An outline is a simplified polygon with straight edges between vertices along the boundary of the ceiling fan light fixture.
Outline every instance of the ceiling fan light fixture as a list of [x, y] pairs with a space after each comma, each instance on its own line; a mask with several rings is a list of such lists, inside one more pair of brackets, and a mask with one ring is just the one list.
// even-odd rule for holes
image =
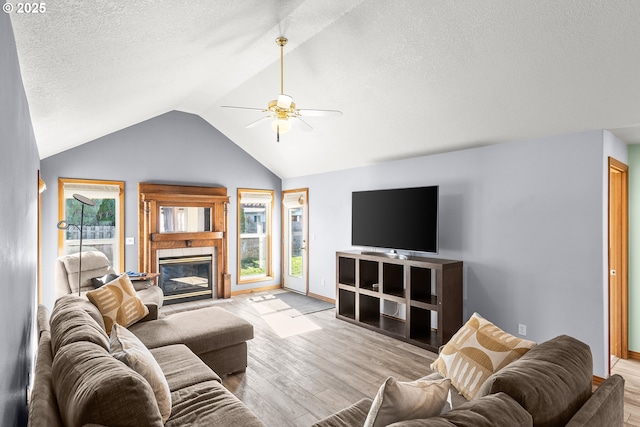
[[288, 132], [290, 131], [292, 126], [291, 123], [288, 119], [284, 118], [277, 118], [272, 121], [271, 124], [273, 131], [279, 134], [283, 134]]
[[291, 131], [292, 123], [294, 119], [303, 131], [313, 131], [313, 127], [302, 118], [302, 116], [308, 117], [331, 116], [342, 115], [341, 111], [333, 110], [315, 110], [307, 109], [301, 110], [297, 108], [292, 97], [284, 93], [284, 47], [288, 41], [286, 37], [277, 37], [276, 42], [280, 49], [280, 92], [276, 99], [269, 101], [266, 109], [248, 107], [226, 106], [221, 107], [229, 108], [261, 111], [265, 116], [246, 125], [245, 128], [251, 128], [262, 122], [271, 121], [271, 127], [277, 136], [276, 141], [280, 142], [280, 135]]

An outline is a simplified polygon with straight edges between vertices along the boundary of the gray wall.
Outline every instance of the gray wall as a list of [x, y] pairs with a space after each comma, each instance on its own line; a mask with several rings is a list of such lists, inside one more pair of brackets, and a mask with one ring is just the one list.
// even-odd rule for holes
[[309, 291], [335, 299], [335, 251], [350, 249], [351, 191], [433, 185], [440, 185], [440, 257], [464, 260], [464, 315], [468, 318], [475, 310], [510, 333], [517, 334], [519, 322], [527, 325], [527, 338], [540, 342], [561, 334], [569, 334], [589, 344], [594, 355], [594, 374], [604, 377], [607, 366], [605, 352], [607, 314], [604, 281], [606, 270], [606, 247], [603, 233], [606, 229], [606, 154], [617, 153], [626, 162], [626, 146], [604, 131], [583, 133], [510, 143], [392, 162], [354, 169], [284, 180], [283, 189], [308, 187], [310, 204]]
[[[218, 186], [226, 187], [230, 197], [229, 216], [229, 270], [232, 275], [232, 292], [276, 284], [280, 284], [280, 219], [281, 180], [200, 117], [190, 114], [173, 111], [42, 160], [42, 174], [49, 188], [43, 201], [43, 302], [51, 307], [55, 299], [54, 282], [54, 262], [57, 256], [57, 183], [59, 177], [90, 179], [118, 180], [125, 182], [125, 235], [135, 237], [135, 246], [125, 246], [125, 270], [138, 270], [138, 221], [137, 188], [138, 182], [151, 182], [172, 184]], [[236, 261], [237, 257], [237, 188], [274, 189], [276, 197], [273, 214], [273, 256], [274, 280], [237, 285]]]
[[0, 306], [0, 414], [0, 426], [16, 426], [27, 425], [26, 391], [33, 362], [37, 260], [37, 173], [39, 166], [38, 154], [18, 63], [12, 27], [7, 13], [0, 13], [0, 219], [0, 270], [2, 274]]

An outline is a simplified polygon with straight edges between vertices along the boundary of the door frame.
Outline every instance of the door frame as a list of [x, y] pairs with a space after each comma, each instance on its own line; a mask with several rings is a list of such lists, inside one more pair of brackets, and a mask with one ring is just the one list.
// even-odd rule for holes
[[303, 197], [305, 201], [303, 205], [303, 214], [305, 222], [303, 229], [303, 235], [305, 243], [305, 249], [303, 255], [305, 290], [305, 295], [309, 295], [309, 266], [308, 262], [309, 258], [309, 188], [299, 188], [298, 189], [282, 190], [282, 197], [281, 222], [281, 256], [282, 288], [285, 288], [286, 264], [286, 258], [287, 248], [285, 242], [285, 236], [288, 218], [287, 212], [287, 208], [284, 203], [286, 194], [293, 193], [304, 193]]
[[[608, 328], [609, 336], [607, 354], [612, 355], [612, 339], [620, 343], [620, 358], [628, 359], [628, 249], [628, 166], [614, 158], [608, 157], [608, 237], [608, 285], [607, 289], [609, 313], [608, 320]], [[620, 245], [620, 270], [616, 275], [621, 282], [619, 294], [612, 295], [611, 280], [612, 265], [613, 261], [611, 252], [612, 238], [616, 239], [615, 245]], [[612, 222], [612, 208], [615, 204], [619, 206], [621, 227], [617, 236], [612, 236], [611, 228]], [[622, 187], [619, 199], [612, 194], [612, 174], [621, 174], [621, 179], [620, 183]], [[612, 299], [615, 304], [614, 309], [619, 310], [620, 322], [613, 322], [614, 329], [612, 333]], [[611, 370], [611, 357], [608, 357], [609, 369], [609, 375]]]

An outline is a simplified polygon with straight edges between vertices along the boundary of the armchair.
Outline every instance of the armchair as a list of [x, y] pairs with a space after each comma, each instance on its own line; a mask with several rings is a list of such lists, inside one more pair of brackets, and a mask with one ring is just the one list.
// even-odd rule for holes
[[[79, 253], [59, 257], [56, 261], [55, 269], [56, 299], [68, 294], [78, 292], [78, 281]], [[82, 270], [80, 273], [80, 278], [81, 286], [80, 290], [82, 294], [94, 289], [91, 279], [97, 277], [101, 277], [107, 274], [116, 274], [105, 255], [97, 251], [88, 251], [82, 253]], [[161, 288], [157, 286], [151, 285], [147, 282], [138, 283], [134, 281], [134, 286], [139, 296], [145, 304], [151, 303], [156, 304], [158, 308], [162, 307], [164, 295]]]

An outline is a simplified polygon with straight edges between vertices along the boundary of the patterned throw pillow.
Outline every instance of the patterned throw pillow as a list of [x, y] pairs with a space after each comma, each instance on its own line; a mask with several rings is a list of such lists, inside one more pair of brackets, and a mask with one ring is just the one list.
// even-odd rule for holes
[[364, 427], [381, 427], [401, 421], [433, 417], [440, 414], [446, 402], [451, 382], [448, 378], [430, 381], [420, 380], [409, 382], [399, 382], [390, 376], [380, 388], [374, 400], [364, 423]]
[[137, 294], [130, 280], [125, 273], [111, 282], [86, 294], [87, 298], [98, 308], [103, 318], [106, 332], [109, 334], [114, 323], [127, 327], [148, 315], [149, 311]]
[[151, 353], [139, 339], [124, 327], [114, 323], [110, 338], [110, 353], [117, 359], [123, 362], [147, 380], [153, 390], [163, 422], [166, 422], [170, 415], [171, 411], [171, 396], [169, 387], [167, 381], [161, 368]]
[[456, 388], [466, 399], [471, 400], [475, 398], [482, 385], [491, 375], [528, 352], [536, 343], [518, 338], [503, 331], [482, 317], [478, 313], [474, 313], [469, 320], [451, 339], [443, 348], [438, 358], [431, 364], [431, 368], [442, 376], [450, 378], [452, 383]]

